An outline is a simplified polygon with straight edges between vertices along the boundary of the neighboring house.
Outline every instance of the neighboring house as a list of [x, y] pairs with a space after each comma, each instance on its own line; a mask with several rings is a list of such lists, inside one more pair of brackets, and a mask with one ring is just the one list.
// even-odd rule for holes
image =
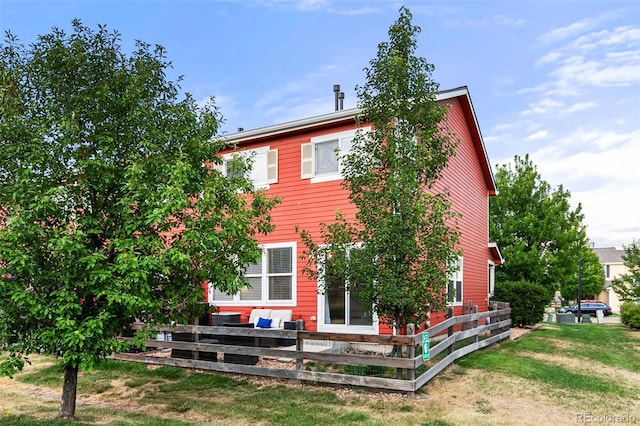
[[591, 248], [598, 256], [600, 261], [603, 266], [605, 274], [605, 284], [603, 289], [598, 298], [598, 299], [610, 305], [614, 313], [620, 313], [621, 302], [612, 285], [613, 280], [629, 272], [624, 263], [623, 256], [626, 251], [617, 249], [614, 247], [608, 247], [604, 248]]
[[[307, 261], [300, 258], [305, 248], [295, 228], [306, 230], [319, 242], [321, 222], [332, 223], [338, 209], [349, 219], [353, 218], [356, 209], [348, 200], [348, 193], [342, 188], [339, 155], [349, 151], [352, 139], [359, 128], [370, 130], [366, 123], [361, 127], [356, 126], [354, 118], [359, 113], [358, 109], [336, 111], [323, 115], [228, 135], [226, 139], [237, 148], [222, 153], [224, 171], [232, 154], [239, 152], [254, 157], [251, 177], [256, 185], [283, 201], [271, 212], [275, 231], [258, 239], [264, 250], [261, 262], [246, 267], [246, 279], [252, 284], [235, 295], [227, 295], [209, 288], [209, 302], [217, 306], [221, 312], [240, 312], [244, 323], [253, 308], [292, 309], [292, 320], [303, 319], [307, 330], [374, 334], [391, 332], [375, 318], [365, 314], [357, 298], [344, 288], [332, 288], [323, 295], [318, 291], [319, 285], [301, 273]], [[438, 185], [449, 188], [454, 210], [462, 214], [459, 223], [463, 253], [458, 262], [460, 269], [452, 275], [449, 291], [456, 290], [453, 303], [456, 315], [462, 314], [462, 305], [470, 301], [482, 311], [487, 311], [487, 302], [493, 289], [494, 265], [502, 262], [498, 246], [488, 241], [488, 198], [496, 194], [496, 186], [468, 91], [465, 87], [439, 93], [437, 101], [449, 106], [447, 125], [460, 139], [456, 155], [452, 157]], [[443, 313], [431, 318], [432, 325], [443, 319]]]

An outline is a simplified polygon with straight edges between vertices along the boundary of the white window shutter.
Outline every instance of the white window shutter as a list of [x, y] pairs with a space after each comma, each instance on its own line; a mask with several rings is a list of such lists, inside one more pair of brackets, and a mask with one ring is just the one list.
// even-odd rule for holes
[[267, 152], [267, 183], [271, 184], [272, 183], [277, 183], [278, 179], [278, 150], [274, 149]]
[[314, 176], [314, 172], [313, 161], [314, 163], [313, 154], [313, 143], [301, 144], [301, 178], [306, 179], [310, 178]]

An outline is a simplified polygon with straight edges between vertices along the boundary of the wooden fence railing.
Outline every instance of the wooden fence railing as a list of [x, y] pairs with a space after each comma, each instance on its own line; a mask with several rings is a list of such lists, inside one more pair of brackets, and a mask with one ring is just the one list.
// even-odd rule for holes
[[[323, 383], [366, 387], [414, 393], [458, 358], [510, 337], [509, 308], [478, 313], [476, 307], [473, 313], [451, 317], [424, 332], [402, 336], [326, 333], [297, 330], [282, 330], [190, 325], [165, 326], [156, 330], [191, 341], [146, 340], [147, 351], [140, 353], [124, 353], [113, 355], [115, 359], [156, 364]], [[423, 350], [425, 340], [429, 342], [429, 360], [424, 361]], [[121, 337], [132, 342], [132, 337]], [[390, 356], [398, 353], [405, 357]]]

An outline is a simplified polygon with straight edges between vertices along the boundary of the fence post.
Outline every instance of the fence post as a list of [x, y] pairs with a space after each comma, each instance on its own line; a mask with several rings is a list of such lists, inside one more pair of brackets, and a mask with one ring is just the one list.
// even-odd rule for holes
[[[490, 317], [489, 319], [491, 323], [495, 322], [499, 322], [500, 320], [498, 316], [493, 316], [495, 317]], [[497, 311], [498, 309], [498, 304], [494, 302], [492, 305], [492, 309], [490, 310]], [[493, 336], [497, 334], [499, 334], [498, 333], [496, 329], [494, 329], [490, 331], [490, 335]]]
[[[447, 310], [447, 318], [453, 318], [454, 314], [454, 310], [452, 306], [449, 306]], [[452, 336], [454, 331], [454, 329], [453, 325], [452, 325], [448, 327], [448, 337]], [[453, 352], [453, 345], [448, 346], [448, 354], [454, 353]]]
[[[407, 324], [407, 336], [415, 337], [415, 324]], [[412, 361], [415, 357], [415, 343], [412, 343], [408, 349], [408, 356]], [[411, 367], [407, 373], [407, 380], [415, 380], [415, 367]]]
[[[197, 331], [197, 328], [194, 324], [192, 331], [194, 335], [193, 340], [197, 344], [200, 340], [200, 335]], [[192, 353], [192, 358], [195, 360], [199, 360], [199, 352], [195, 347]], [[197, 319], [193, 322], [197, 324], [200, 321]]]
[[[477, 317], [473, 322], [473, 328], [476, 329], [478, 328], [478, 322]], [[478, 312], [478, 306], [474, 304], [472, 312], [475, 314], [479, 313]], [[477, 343], [479, 339], [479, 338], [478, 334], [475, 334], [473, 339], [474, 343]]]
[[300, 356], [300, 352], [302, 352], [303, 348], [303, 341], [299, 336], [299, 331], [301, 330], [302, 326], [302, 322], [296, 320], [296, 370], [300, 372], [303, 368], [303, 360]]

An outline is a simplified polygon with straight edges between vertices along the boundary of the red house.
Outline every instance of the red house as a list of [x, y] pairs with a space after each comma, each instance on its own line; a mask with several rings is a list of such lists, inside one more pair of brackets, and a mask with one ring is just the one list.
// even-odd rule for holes
[[[248, 320], [251, 310], [255, 308], [283, 309], [292, 310], [292, 320], [302, 319], [307, 330], [374, 334], [390, 332], [390, 328], [378, 322], [377, 317], [364, 315], [357, 299], [343, 289], [332, 289], [322, 294], [318, 292], [318, 282], [308, 280], [301, 272], [306, 261], [299, 259], [304, 247], [295, 228], [304, 229], [319, 237], [319, 223], [332, 222], [338, 209], [351, 219], [356, 208], [348, 202], [348, 194], [341, 187], [341, 177], [337, 151], [344, 152], [350, 150], [351, 140], [358, 129], [354, 120], [359, 110], [349, 109], [229, 135], [225, 138], [237, 148], [222, 153], [224, 173], [227, 161], [234, 152], [242, 152], [253, 157], [251, 177], [256, 185], [279, 197], [282, 202], [271, 212], [276, 231], [258, 239], [264, 250], [261, 263], [247, 266], [245, 275], [251, 286], [232, 296], [209, 288], [208, 301], [218, 307], [221, 312], [239, 312], [243, 322]], [[502, 261], [498, 248], [488, 241], [488, 198], [496, 193], [496, 186], [467, 87], [440, 92], [437, 101], [449, 105], [448, 125], [457, 135], [460, 141], [456, 155], [451, 158], [441, 182], [449, 188], [454, 210], [462, 214], [459, 222], [463, 255], [459, 260], [460, 270], [452, 275], [449, 291], [455, 290], [454, 305], [455, 315], [461, 314], [462, 306], [470, 301], [485, 312], [493, 284], [493, 267]], [[435, 316], [431, 321], [433, 326], [443, 316]]]

